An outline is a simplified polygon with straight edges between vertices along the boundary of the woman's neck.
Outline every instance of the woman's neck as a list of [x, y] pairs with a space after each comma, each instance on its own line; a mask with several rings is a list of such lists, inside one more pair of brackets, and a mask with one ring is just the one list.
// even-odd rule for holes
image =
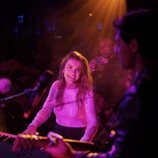
[[66, 88], [71, 89], [76, 89], [77, 88], [77, 84], [66, 84]]

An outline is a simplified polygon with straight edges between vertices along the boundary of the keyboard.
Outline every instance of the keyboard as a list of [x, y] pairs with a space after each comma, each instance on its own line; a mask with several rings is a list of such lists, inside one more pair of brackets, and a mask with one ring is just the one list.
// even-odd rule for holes
[[4, 132], [0, 132], [0, 142], [8, 142], [12, 143], [16, 137], [16, 135]]

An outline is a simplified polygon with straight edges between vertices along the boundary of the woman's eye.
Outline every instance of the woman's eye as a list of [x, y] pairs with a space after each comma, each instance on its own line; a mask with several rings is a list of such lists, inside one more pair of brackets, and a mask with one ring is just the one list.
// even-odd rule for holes
[[68, 66], [67, 69], [70, 70], [73, 68], [70, 66]]
[[77, 72], [80, 73], [81, 71], [81, 69], [77, 69]]

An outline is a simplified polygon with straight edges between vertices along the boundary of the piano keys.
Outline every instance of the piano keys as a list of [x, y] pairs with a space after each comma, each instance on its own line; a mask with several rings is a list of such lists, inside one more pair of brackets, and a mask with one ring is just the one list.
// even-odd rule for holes
[[12, 143], [16, 137], [16, 135], [8, 133], [2, 132], [0, 132], [0, 142], [7, 142]]

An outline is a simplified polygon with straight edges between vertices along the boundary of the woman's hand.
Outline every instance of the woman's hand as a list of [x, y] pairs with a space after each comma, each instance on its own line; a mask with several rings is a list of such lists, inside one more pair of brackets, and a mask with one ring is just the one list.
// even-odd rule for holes
[[33, 125], [28, 126], [27, 128], [23, 133], [23, 134], [27, 134], [36, 135], [38, 133], [36, 132], [37, 128]]

